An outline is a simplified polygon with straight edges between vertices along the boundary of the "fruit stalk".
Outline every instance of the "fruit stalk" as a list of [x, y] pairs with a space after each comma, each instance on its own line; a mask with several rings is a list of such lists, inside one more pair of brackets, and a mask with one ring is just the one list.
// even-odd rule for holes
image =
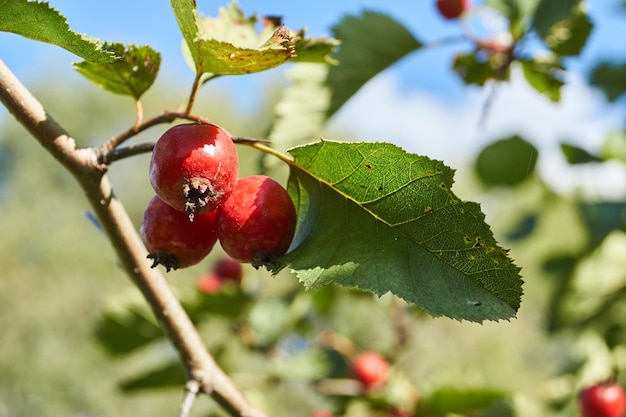
[[251, 405], [228, 377], [219, 367], [206, 349], [196, 329], [158, 270], [151, 269], [146, 257], [146, 251], [123, 205], [115, 196], [105, 171], [97, 160], [97, 150], [93, 148], [79, 148], [71, 137], [46, 111], [41, 104], [0, 60], [0, 101], [32, 135], [36, 140], [76, 178], [91, 204], [115, 250], [121, 264], [150, 305], [162, 328], [176, 348], [188, 374], [188, 379], [198, 381], [201, 391], [209, 394], [233, 416], [264, 417], [263, 413]]

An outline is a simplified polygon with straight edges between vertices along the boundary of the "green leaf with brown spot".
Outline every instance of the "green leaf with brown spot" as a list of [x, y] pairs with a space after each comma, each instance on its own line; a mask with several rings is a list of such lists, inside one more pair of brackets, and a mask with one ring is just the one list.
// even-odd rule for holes
[[474, 321], [511, 319], [519, 308], [522, 291], [519, 269], [497, 243], [477, 203], [461, 201], [452, 191], [453, 171], [441, 162], [406, 152], [397, 146], [386, 143], [348, 143], [323, 141], [289, 150], [293, 157], [288, 188], [298, 210], [298, 224], [291, 250], [282, 260], [309, 289], [332, 283], [368, 291], [380, 295], [389, 292], [419, 306], [434, 316], [446, 316], [456, 319]]

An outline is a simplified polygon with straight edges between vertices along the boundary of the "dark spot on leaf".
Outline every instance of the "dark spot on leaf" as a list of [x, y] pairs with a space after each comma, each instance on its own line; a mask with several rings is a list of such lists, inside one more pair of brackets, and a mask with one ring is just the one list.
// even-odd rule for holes
[[466, 244], [470, 244], [471, 242], [471, 237], [467, 236], [464, 236], [464, 241]]
[[424, 208], [424, 213], [425, 215], [433, 213], [434, 209], [433, 211], [432, 207], [428, 206]]
[[481, 239], [482, 238], [478, 237], [476, 239], [473, 247], [475, 248], [479, 248], [483, 247], [481, 240]]
[[383, 192], [383, 187], [381, 186], [379, 186], [378, 189], [379, 192]]
[[371, 164], [367, 163], [366, 162], [365, 167], [370, 170], [374, 168], [373, 167]]

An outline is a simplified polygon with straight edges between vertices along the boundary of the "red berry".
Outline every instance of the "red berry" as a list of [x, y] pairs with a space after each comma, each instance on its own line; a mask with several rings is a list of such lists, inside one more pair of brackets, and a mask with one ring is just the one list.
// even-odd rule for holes
[[191, 219], [197, 214], [209, 212], [223, 203], [230, 193], [238, 175], [238, 159], [235, 146], [229, 133], [217, 126], [210, 124], [181, 124], [168, 129], [156, 143], [151, 157], [149, 174], [151, 184], [159, 197], [177, 210], [186, 211]]
[[335, 417], [335, 415], [332, 411], [326, 410], [319, 410], [310, 415], [312, 416], [310, 417]]
[[384, 385], [387, 381], [389, 373], [389, 364], [386, 359], [376, 352], [366, 351], [359, 354], [352, 362], [352, 371], [355, 377], [366, 387], [378, 387]]
[[217, 210], [218, 235], [222, 247], [227, 254], [240, 262], [249, 263], [256, 267], [264, 265], [270, 266], [287, 251], [294, 234], [296, 223], [296, 214], [294, 206], [286, 190], [274, 180], [266, 176], [260, 175], [239, 178], [228, 200]]
[[626, 395], [624, 389], [618, 384], [614, 382], [607, 382], [588, 386], [579, 393], [579, 405], [583, 417], [623, 417], [626, 413]]
[[214, 273], [208, 273], [201, 276], [196, 283], [196, 286], [199, 291], [209, 294], [214, 294], [219, 292], [222, 286], [222, 281], [221, 277]]
[[436, 0], [436, 6], [438, 10], [442, 17], [450, 20], [458, 18], [469, 6], [469, 0]]
[[164, 265], [167, 271], [171, 269], [184, 268], [198, 263], [208, 255], [217, 241], [216, 218], [215, 211], [204, 214], [195, 215], [195, 219], [192, 223], [185, 212], [176, 210], [164, 202], [156, 195], [149, 202], [144, 214], [140, 232], [145, 245], [149, 253], [148, 257], [153, 259], [153, 268], [160, 264]]
[[219, 277], [223, 280], [231, 280], [236, 282], [240, 282], [242, 278], [242, 268], [241, 263], [234, 259], [227, 257], [225, 257], [218, 260], [215, 264], [213, 268], [213, 272]]

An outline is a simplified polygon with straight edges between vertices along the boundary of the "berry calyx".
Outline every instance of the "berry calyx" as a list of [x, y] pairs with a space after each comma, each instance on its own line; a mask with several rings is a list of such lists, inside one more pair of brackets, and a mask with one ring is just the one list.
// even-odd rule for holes
[[172, 269], [184, 268], [197, 264], [209, 254], [217, 241], [216, 218], [216, 212], [212, 212], [196, 215], [192, 223], [185, 212], [176, 210], [164, 202], [157, 195], [150, 200], [145, 210], [140, 230], [141, 237], [149, 253], [148, 258], [153, 260], [153, 268], [160, 264], [164, 266], [168, 272]]
[[191, 221], [198, 214], [209, 212], [221, 205], [228, 196], [238, 177], [238, 159], [235, 146], [229, 133], [215, 124], [179, 124], [166, 131], [155, 144], [150, 162], [149, 175], [150, 181], [157, 195], [168, 204], [178, 210], [187, 212]]
[[254, 267], [265, 266], [272, 267], [278, 258], [287, 252], [295, 231], [296, 221], [296, 213], [295, 208], [287, 192], [281, 185], [271, 178], [263, 175], [254, 175], [239, 178], [229, 197], [217, 211], [217, 224], [219, 239], [222, 247], [229, 256], [242, 263], [251, 263]]
[[442, 17], [449, 20], [457, 19], [464, 11], [468, 9], [469, 5], [469, 0], [437, 0], [436, 5], [437, 9]]
[[623, 417], [626, 413], [626, 394], [623, 388], [615, 382], [605, 382], [592, 385], [585, 388], [580, 392], [578, 397], [580, 410], [583, 417]]
[[379, 387], [385, 385], [388, 379], [390, 365], [384, 357], [378, 353], [370, 351], [364, 351], [358, 355], [353, 361], [351, 367], [354, 376], [367, 388]]

